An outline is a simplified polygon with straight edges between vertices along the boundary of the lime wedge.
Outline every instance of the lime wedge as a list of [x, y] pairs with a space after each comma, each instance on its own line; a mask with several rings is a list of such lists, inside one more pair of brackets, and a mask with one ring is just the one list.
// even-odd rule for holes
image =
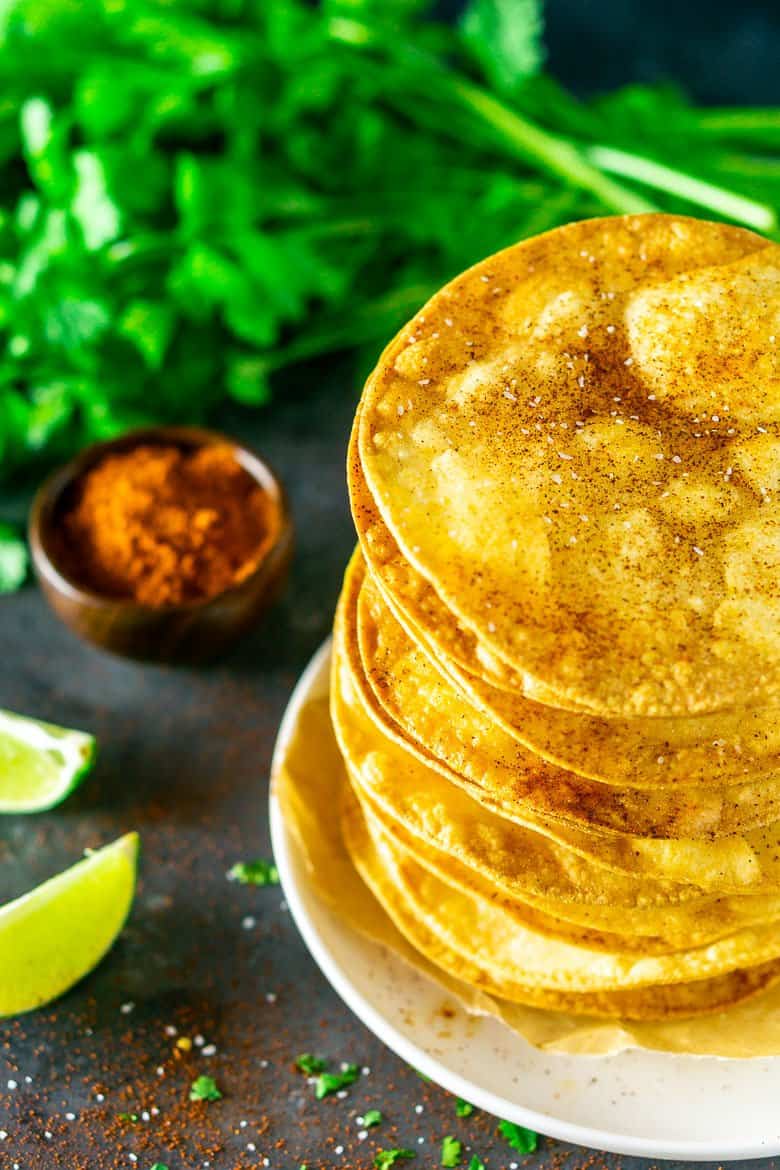
[[29, 813], [42, 811], [54, 807], [72, 792], [91, 768], [95, 754], [95, 739], [86, 733], [66, 729], [0, 710], [0, 813]]
[[96, 852], [19, 898], [0, 907], [0, 1017], [15, 1015], [44, 1005], [62, 994], [93, 969], [113, 944], [125, 921], [133, 900], [138, 850], [138, 835], [130, 833]]

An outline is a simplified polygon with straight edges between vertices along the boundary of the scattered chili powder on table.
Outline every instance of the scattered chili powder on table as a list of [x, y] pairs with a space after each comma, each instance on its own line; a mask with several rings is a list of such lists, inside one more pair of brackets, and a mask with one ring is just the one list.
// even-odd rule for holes
[[126, 452], [108, 455], [86, 473], [78, 485], [76, 502], [65, 515], [63, 533], [69, 561], [80, 581], [101, 593], [157, 607], [207, 600], [240, 583], [256, 569], [274, 535], [272, 514], [266, 493], [240, 464], [229, 446], [216, 444], [188, 450], [170, 446], [142, 445]]

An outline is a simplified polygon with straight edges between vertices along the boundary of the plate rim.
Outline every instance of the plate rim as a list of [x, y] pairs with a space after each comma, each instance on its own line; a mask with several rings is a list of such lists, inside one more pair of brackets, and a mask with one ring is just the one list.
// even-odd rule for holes
[[[780, 1155], [780, 1139], [727, 1145], [685, 1140], [661, 1141], [590, 1127], [520, 1105], [472, 1083], [412, 1042], [357, 989], [327, 947], [304, 903], [295, 870], [294, 855], [296, 844], [286, 825], [274, 788], [273, 778], [301, 708], [331, 653], [332, 638], [328, 638], [317, 649], [299, 677], [289, 699], [280, 723], [272, 756], [269, 813], [271, 843], [283, 893], [296, 926], [309, 952], [323, 975], [353, 1014], [383, 1043], [408, 1064], [454, 1095], [470, 1100], [475, 1106], [496, 1117], [510, 1120], [553, 1138], [589, 1148], [621, 1155], [670, 1160], [703, 1161], [736, 1161]], [[679, 1058], [674, 1054], [656, 1053], [671, 1061]], [[353, 932], [367, 946], [379, 946]], [[592, 1061], [594, 1057], [583, 1055], [581, 1060]], [[700, 1060], [729, 1058], [694, 1057]]]

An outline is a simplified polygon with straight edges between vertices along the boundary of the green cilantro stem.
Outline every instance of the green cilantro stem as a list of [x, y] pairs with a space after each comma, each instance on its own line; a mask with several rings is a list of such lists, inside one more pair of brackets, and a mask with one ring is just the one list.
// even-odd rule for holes
[[658, 207], [640, 195], [608, 178], [572, 144], [545, 131], [531, 121], [517, 113], [488, 92], [469, 82], [453, 77], [452, 88], [463, 104], [478, 114], [488, 123], [527, 160], [533, 161], [550, 173], [590, 192], [616, 213], [631, 214], [657, 211]]
[[[587, 160], [573, 144], [546, 131], [480, 86], [440, 67], [432, 58], [430, 63], [446, 84], [448, 96], [457, 98], [462, 106], [478, 116], [482, 122], [487, 124], [526, 161], [531, 161], [545, 171], [594, 194], [609, 209], [622, 214], [657, 211], [657, 207], [640, 195], [609, 178]], [[329, 33], [335, 39], [359, 48], [370, 47], [378, 42], [375, 32], [360, 21], [346, 18], [334, 18], [329, 23]]]
[[737, 193], [651, 160], [608, 146], [595, 145], [585, 148], [586, 156], [600, 168], [666, 192], [761, 231], [772, 231], [779, 225], [775, 211], [767, 205], [747, 198]]
[[745, 135], [767, 135], [776, 142], [780, 141], [780, 108], [713, 108], [696, 112], [696, 125], [699, 130], [718, 136]]

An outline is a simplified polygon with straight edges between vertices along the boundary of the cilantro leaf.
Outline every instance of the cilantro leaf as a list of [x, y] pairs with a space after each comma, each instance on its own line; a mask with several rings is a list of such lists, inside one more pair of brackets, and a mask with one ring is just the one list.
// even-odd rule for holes
[[502, 1120], [499, 1124], [498, 1129], [500, 1133], [514, 1150], [522, 1154], [533, 1153], [538, 1147], [538, 1133], [510, 1121]]
[[459, 1163], [462, 1152], [462, 1143], [457, 1139], [451, 1136], [446, 1136], [442, 1142], [440, 1163], [442, 1167], [451, 1168], [456, 1167]]
[[168, 1167], [162, 1163], [156, 1162], [150, 1168], [150, 1170], [168, 1170]]
[[317, 1078], [315, 1089], [315, 1095], [318, 1101], [331, 1094], [339, 1091], [354, 1083], [359, 1078], [359, 1069], [357, 1065], [349, 1064], [339, 1073], [322, 1072]]
[[461, 1098], [457, 1098], [455, 1107], [456, 1111], [456, 1115], [460, 1118], [465, 1118], [472, 1115], [475, 1107], [472, 1104]]
[[461, 29], [465, 42], [483, 69], [488, 79], [498, 91], [512, 95], [524, 80], [538, 71], [544, 56], [541, 39], [543, 23], [541, 3], [537, 0], [471, 0], [461, 19]]
[[215, 1080], [211, 1076], [201, 1075], [192, 1083], [189, 1095], [190, 1100], [195, 1101], [200, 1100], [210, 1102], [216, 1101], [221, 1099], [223, 1095], [218, 1088]]
[[326, 1068], [326, 1061], [309, 1053], [304, 1053], [297, 1057], [295, 1063], [297, 1069], [301, 1072], [309, 1076], [315, 1075], [323, 1072]]
[[383, 1120], [383, 1115], [379, 1109], [368, 1109], [363, 1116], [363, 1127], [367, 1129], [379, 1125]]
[[277, 867], [273, 862], [262, 859], [256, 859], [251, 861], [234, 863], [228, 874], [229, 880], [236, 881], [243, 885], [267, 886], [279, 884], [279, 875]]
[[395, 1165], [396, 1162], [403, 1159], [411, 1159], [415, 1157], [415, 1152], [409, 1149], [399, 1148], [394, 1149], [378, 1151], [374, 1158], [374, 1167], [378, 1170], [388, 1170]]
[[87, 250], [93, 253], [118, 236], [121, 228], [121, 213], [108, 191], [105, 171], [101, 157], [95, 151], [79, 150], [72, 156], [76, 175], [76, 187], [71, 206], [72, 214], [80, 225]]
[[0, 595], [10, 593], [20, 588], [26, 578], [28, 570], [28, 555], [26, 545], [22, 538], [8, 525], [0, 524]]
[[148, 367], [153, 370], [158, 370], [162, 365], [172, 334], [175, 322], [175, 315], [170, 305], [145, 299], [134, 299], [126, 307], [117, 324], [117, 331], [135, 347]]
[[473, 1155], [469, 1163], [468, 1170], [486, 1170], [485, 1163], [475, 1155]]

